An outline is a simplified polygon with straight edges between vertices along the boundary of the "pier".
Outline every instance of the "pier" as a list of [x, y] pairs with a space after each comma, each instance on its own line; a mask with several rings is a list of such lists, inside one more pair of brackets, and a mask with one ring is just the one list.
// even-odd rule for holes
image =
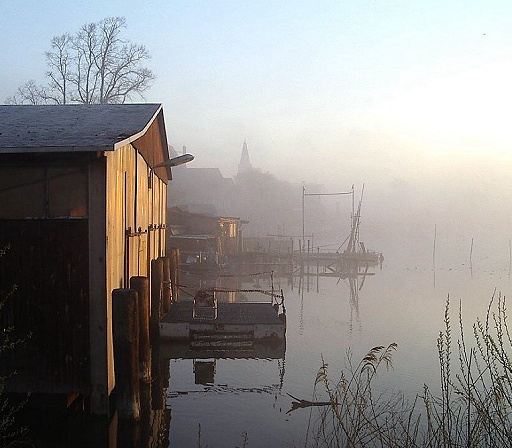
[[368, 269], [381, 265], [383, 258], [382, 254], [373, 251], [355, 252], [324, 252], [317, 248], [316, 252], [311, 251], [307, 252], [296, 251], [284, 254], [272, 249], [268, 252], [261, 252], [245, 253], [240, 256], [240, 264], [234, 268], [239, 272], [247, 274], [248, 270], [273, 271], [278, 275], [287, 276], [302, 276], [339, 277], [344, 278], [364, 272], [364, 275], [373, 275]]

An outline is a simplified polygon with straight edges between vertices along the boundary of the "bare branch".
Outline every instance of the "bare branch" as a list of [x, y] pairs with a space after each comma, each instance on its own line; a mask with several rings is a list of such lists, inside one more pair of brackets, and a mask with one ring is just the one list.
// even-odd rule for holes
[[48, 102], [46, 99], [47, 95], [45, 89], [42, 87], [37, 85], [34, 80], [30, 80], [18, 88], [17, 92], [12, 96], [7, 98], [6, 101], [7, 104], [17, 105], [26, 104], [34, 105], [43, 104], [47, 104]]

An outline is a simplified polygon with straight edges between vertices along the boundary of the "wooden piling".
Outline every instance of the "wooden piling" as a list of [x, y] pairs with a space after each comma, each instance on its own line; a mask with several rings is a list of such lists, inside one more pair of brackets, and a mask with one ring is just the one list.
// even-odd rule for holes
[[150, 306], [149, 283], [148, 277], [144, 276], [135, 276], [130, 278], [130, 288], [136, 290], [138, 294], [139, 334], [139, 380], [146, 383], [151, 381], [151, 357], [150, 334]]
[[163, 268], [163, 262], [161, 258], [151, 261], [151, 299], [150, 330], [150, 336], [152, 343], [157, 343], [159, 336], [159, 324], [162, 313], [162, 290]]
[[178, 298], [179, 273], [179, 256], [180, 258], [179, 248], [171, 248], [170, 251], [171, 256], [170, 259], [171, 286], [171, 302], [176, 301]]
[[316, 292], [319, 293], [319, 272], [320, 254], [320, 247], [317, 247], [317, 257], [316, 274], [316, 278], [317, 282], [316, 287]]
[[470, 268], [471, 278], [473, 278], [473, 266], [472, 262], [473, 246], [474, 239], [472, 237], [471, 242], [470, 255], [469, 259], [470, 263]]
[[170, 307], [171, 293], [171, 274], [170, 269], [171, 261], [167, 256], [162, 258], [163, 265], [162, 302], [162, 314], [164, 315], [168, 312]]
[[120, 418], [135, 420], [140, 420], [139, 360], [139, 344], [138, 293], [133, 289], [115, 289], [112, 293], [114, 357], [116, 401], [116, 407]]
[[294, 247], [294, 243], [293, 238], [290, 238], [291, 244], [289, 255], [289, 270], [288, 274], [292, 275], [293, 277], [293, 271], [294, 263], [293, 259]]
[[509, 240], [509, 262], [508, 275], [509, 279], [511, 275], [512, 263], [512, 243], [510, 239]]

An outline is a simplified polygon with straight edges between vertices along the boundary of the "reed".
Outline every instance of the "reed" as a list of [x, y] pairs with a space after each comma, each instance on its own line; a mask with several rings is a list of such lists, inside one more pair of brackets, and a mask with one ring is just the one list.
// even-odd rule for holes
[[373, 385], [378, 371], [384, 368], [389, 369], [392, 364], [392, 356], [397, 347], [395, 343], [385, 346], [378, 346], [371, 349], [357, 364], [353, 364], [353, 354], [347, 351], [347, 372], [342, 371], [340, 379], [333, 384], [328, 373], [328, 365], [323, 361], [316, 377], [314, 395], [316, 400], [324, 394], [328, 396], [328, 405], [321, 408], [317, 419], [313, 427], [312, 446], [333, 447], [358, 447], [367, 446], [396, 447], [398, 440], [404, 446], [417, 446], [419, 418], [414, 415], [415, 402], [409, 404], [401, 392], [383, 393], [375, 394]]
[[[491, 299], [484, 319], [478, 318], [472, 327], [472, 339], [468, 341], [464, 329], [461, 307], [459, 303], [459, 337], [457, 341], [458, 371], [453, 375], [450, 368], [452, 360], [450, 333], [452, 328], [449, 319], [445, 317], [445, 328], [437, 340], [444, 340], [444, 345], [440, 351], [441, 381], [442, 399], [436, 399], [427, 387], [424, 397], [425, 404], [434, 410], [428, 428], [428, 439], [430, 446], [465, 447], [501, 447], [512, 446], [512, 364], [510, 356], [512, 352], [512, 340], [508, 326], [505, 297], [495, 292]], [[448, 297], [445, 316], [448, 315], [450, 304]]]
[[458, 314], [458, 339], [454, 341], [452, 335], [450, 296], [446, 300], [444, 316], [444, 328], [439, 334], [437, 341], [440, 371], [440, 388], [435, 392], [425, 384], [421, 398], [418, 394], [413, 401], [406, 400], [400, 391], [374, 393], [377, 371], [392, 366], [392, 356], [397, 347], [395, 343], [385, 346], [374, 347], [354, 366], [352, 352], [347, 352], [348, 367], [337, 382], [333, 383], [328, 373], [328, 366], [323, 359], [315, 381], [314, 400], [319, 399], [324, 393], [329, 399], [325, 401], [302, 402], [302, 406], [295, 403], [295, 408], [325, 404], [319, 407], [318, 417], [314, 425], [310, 446], [319, 447], [458, 447], [512, 447], [512, 335], [509, 327], [505, 297], [494, 292], [486, 311], [485, 318], [475, 320], [468, 337], [463, 324], [461, 303]]

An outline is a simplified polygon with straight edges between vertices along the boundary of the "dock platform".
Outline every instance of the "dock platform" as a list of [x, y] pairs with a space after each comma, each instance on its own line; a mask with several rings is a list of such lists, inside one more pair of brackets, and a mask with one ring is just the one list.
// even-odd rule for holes
[[286, 327], [286, 318], [284, 312], [279, 313], [279, 307], [268, 302], [218, 302], [214, 310], [210, 309], [204, 310], [200, 313], [194, 307], [194, 302], [187, 300], [178, 300], [172, 304], [167, 314], [161, 319], [159, 327], [160, 338], [174, 340], [188, 341], [196, 346], [214, 346], [236, 344], [250, 344], [255, 341], [262, 341], [277, 338], [281, 339], [285, 337]]

